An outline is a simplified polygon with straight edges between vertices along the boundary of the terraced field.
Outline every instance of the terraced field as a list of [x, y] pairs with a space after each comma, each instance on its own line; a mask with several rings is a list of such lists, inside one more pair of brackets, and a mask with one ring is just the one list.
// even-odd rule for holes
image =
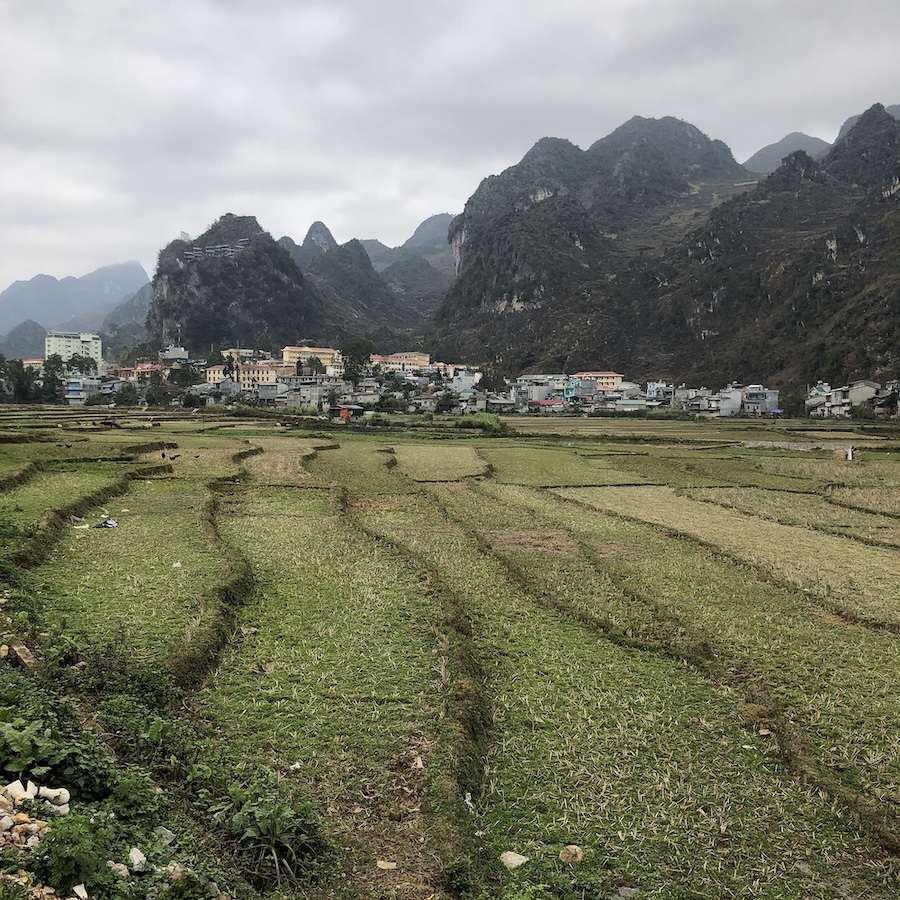
[[[166, 791], [158, 822], [193, 835], [178, 845], [181, 860], [238, 896], [484, 898], [890, 897], [900, 895], [900, 707], [895, 684], [900, 665], [899, 456], [884, 436], [857, 461], [837, 460], [831, 452], [747, 447], [743, 431], [689, 423], [655, 432], [636, 422], [584, 438], [418, 438], [402, 432], [289, 430], [270, 421], [217, 422], [208, 417], [103, 429], [66, 417], [61, 436], [29, 426], [33, 441], [0, 446], [2, 534], [8, 539], [8, 630], [23, 629], [48, 674], [81, 703], [84, 722], [97, 714], [124, 763], [146, 768]], [[267, 852], [244, 858], [223, 811], [240, 820], [260, 784], [280, 790], [282, 824], [306, 815], [306, 838], [266, 837]], [[168, 708], [132, 694], [99, 694], [91, 668], [58, 669], [60, 634], [76, 659], [100, 649], [139, 684], [156, 685], [146, 667], [173, 679], [177, 694]], [[16, 535], [45, 534], [45, 551], [16, 555]], [[116, 529], [90, 529], [107, 514], [118, 518]], [[152, 724], [115, 723], [115, 711]]]

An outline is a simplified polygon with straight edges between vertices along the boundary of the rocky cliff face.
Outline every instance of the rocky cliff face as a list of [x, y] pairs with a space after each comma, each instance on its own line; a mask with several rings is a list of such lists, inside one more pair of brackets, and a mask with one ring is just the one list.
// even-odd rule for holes
[[324, 318], [322, 299], [307, 285], [301, 272], [285, 249], [260, 227], [255, 218], [228, 214], [216, 222], [206, 233], [190, 244], [181, 240], [172, 241], [160, 254], [146, 326], [150, 340], [162, 344], [168, 342], [180, 343], [199, 353], [207, 353], [211, 346], [282, 346], [319, 331]]
[[612, 367], [638, 378], [653, 376], [714, 382], [730, 379], [806, 379], [900, 374], [896, 350], [900, 231], [897, 135], [900, 124], [880, 106], [874, 106], [819, 164], [804, 153], [795, 154], [759, 185], [735, 162], [725, 147], [678, 120], [632, 120], [584, 152], [565, 141], [544, 139], [517, 166], [484, 181], [450, 229], [460, 273], [440, 310], [434, 345], [442, 355], [489, 360], [508, 370]]

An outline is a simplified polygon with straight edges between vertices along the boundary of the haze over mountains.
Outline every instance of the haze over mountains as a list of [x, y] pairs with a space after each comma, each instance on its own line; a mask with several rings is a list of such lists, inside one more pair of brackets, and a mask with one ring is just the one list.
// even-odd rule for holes
[[[744, 167], [752, 172], [770, 174], [780, 165], [782, 160], [790, 154], [801, 150], [815, 159], [821, 158], [834, 145], [817, 137], [813, 137], [799, 132], [793, 132], [775, 143], [762, 148], [755, 153], [743, 163]], [[835, 142], [841, 140], [859, 119], [859, 114], [845, 121], [840, 130]], [[886, 107], [886, 111], [900, 120], [900, 104]]]
[[[338, 244], [324, 222], [314, 222], [300, 244], [288, 236], [275, 240], [253, 216], [225, 215], [196, 240], [174, 240], [162, 250], [151, 286], [140, 266], [130, 282], [115, 282], [107, 268], [84, 278], [103, 285], [102, 327], [126, 344], [148, 339], [180, 342], [204, 356], [213, 345], [279, 346], [304, 340], [329, 345], [364, 334], [385, 351], [423, 346], [442, 358], [491, 365], [501, 372], [614, 368], [634, 378], [802, 381], [900, 375], [896, 308], [900, 294], [900, 188], [900, 107], [875, 106], [846, 124], [834, 145], [795, 132], [738, 165], [727, 146], [677, 118], [633, 118], [584, 150], [561, 138], [544, 138], [507, 171], [486, 177], [456, 218], [446, 213], [430, 217], [401, 247], [389, 248], [372, 238]], [[9, 328], [26, 308], [33, 319], [41, 306], [31, 291], [85, 280], [39, 277], [0, 294], [0, 321]], [[40, 324], [61, 324], [77, 305], [71, 301], [41, 315]]]

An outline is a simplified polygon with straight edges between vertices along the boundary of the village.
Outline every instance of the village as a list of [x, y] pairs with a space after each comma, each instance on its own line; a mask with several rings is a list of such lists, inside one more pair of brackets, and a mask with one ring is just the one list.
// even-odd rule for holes
[[[701, 417], [782, 416], [779, 391], [760, 384], [732, 384], [716, 389], [649, 381], [641, 385], [614, 371], [583, 371], [572, 373], [525, 374], [499, 383], [469, 365], [440, 362], [417, 350], [350, 360], [337, 348], [302, 345], [282, 347], [281, 356], [243, 348], [230, 348], [219, 352], [220, 362], [190, 358], [185, 348], [169, 344], [156, 359], [125, 367], [104, 359], [99, 334], [50, 332], [45, 341], [45, 357], [23, 361], [40, 379], [45, 359], [56, 353], [64, 360], [75, 358], [93, 360], [92, 372], [66, 370], [63, 399], [69, 406], [153, 403], [152, 386], [179, 385], [178, 396], [166, 399], [169, 404], [198, 407], [244, 404], [352, 420], [383, 412], [418, 414], [514, 413], [519, 414], [641, 414], [663, 409]], [[897, 416], [898, 384], [861, 380], [834, 388], [821, 381], [806, 391], [805, 412], [808, 416], [846, 418], [860, 415]]]

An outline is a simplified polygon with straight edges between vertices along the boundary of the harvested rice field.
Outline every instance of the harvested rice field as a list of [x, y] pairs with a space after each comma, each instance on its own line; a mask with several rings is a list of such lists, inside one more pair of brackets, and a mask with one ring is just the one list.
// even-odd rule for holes
[[[29, 677], [57, 692], [85, 732], [100, 733], [109, 748], [108, 779], [118, 770], [155, 786], [154, 802], [128, 821], [128, 840], [196, 877], [198, 898], [214, 884], [233, 897], [607, 900], [611, 898], [883, 898], [900, 895], [900, 650], [900, 452], [883, 433], [852, 461], [829, 450], [764, 447], [771, 425], [586, 421], [563, 432], [560, 419], [524, 419], [499, 437], [342, 427], [318, 432], [265, 418], [235, 420], [210, 414], [123, 419], [114, 427], [55, 411], [46, 419], [6, 416], [0, 455], [0, 532], [6, 641], [25, 640], [37, 660]], [[72, 784], [72, 802], [89, 831], [121, 796]], [[85, 874], [98, 900], [116, 896], [107, 875]], [[25, 772], [0, 742], [8, 779]], [[164, 849], [151, 835], [178, 834]], [[848, 431], [817, 436], [847, 442]]]

